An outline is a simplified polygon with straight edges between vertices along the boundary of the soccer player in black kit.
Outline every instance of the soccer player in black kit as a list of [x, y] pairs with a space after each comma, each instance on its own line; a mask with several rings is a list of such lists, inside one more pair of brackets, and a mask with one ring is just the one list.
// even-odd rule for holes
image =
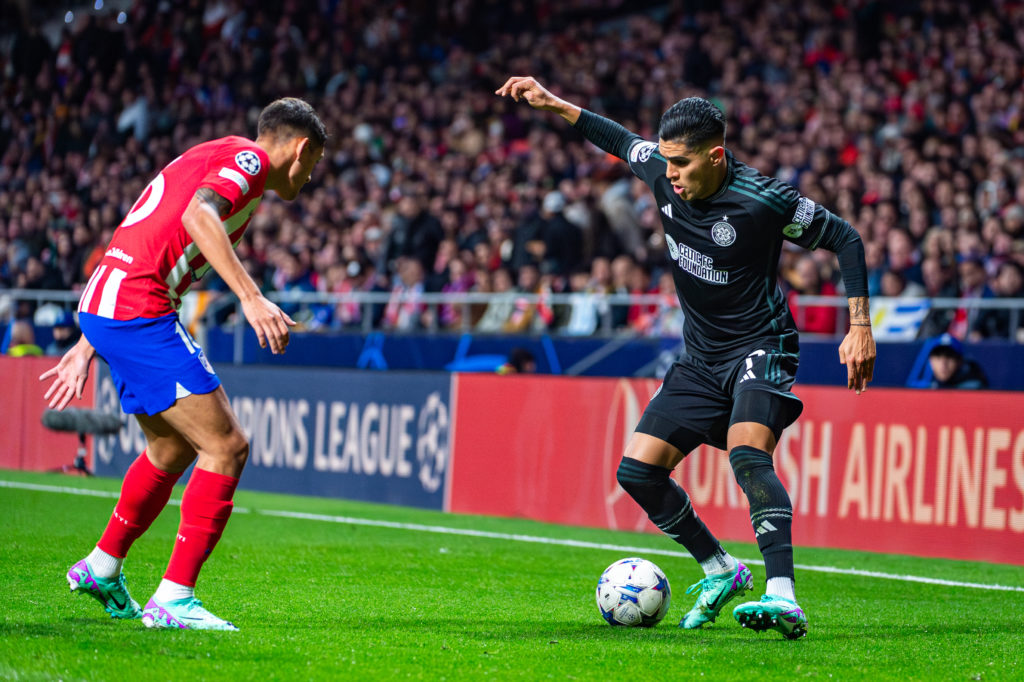
[[776, 278], [783, 239], [809, 249], [824, 248], [837, 254], [849, 301], [851, 328], [839, 347], [839, 360], [848, 367], [848, 387], [860, 394], [872, 378], [876, 351], [870, 325], [864, 248], [858, 234], [848, 223], [780, 181], [765, 176], [735, 159], [725, 147], [726, 119], [720, 110], [706, 99], [691, 96], [676, 103], [662, 115], [657, 145], [615, 123], [555, 96], [530, 76], [511, 77], [495, 94], [525, 100], [534, 108], [556, 112], [600, 148], [628, 162], [632, 172], [650, 186], [660, 210], [672, 275], [685, 317], [685, 353], [674, 363], [645, 410], [625, 450], [616, 479], [664, 533], [684, 546], [707, 574], [686, 592], [699, 595], [679, 626], [690, 630], [714, 621], [728, 601], [754, 587], [750, 570], [727, 552], [697, 516], [685, 491], [669, 476], [673, 468], [702, 442], [727, 451], [736, 479], [747, 498], [756, 539], [765, 562], [766, 588], [762, 599], [739, 604], [732, 613], [739, 624], [757, 631], [772, 629], [793, 640], [806, 634], [807, 617], [795, 600], [792, 542], [792, 503], [774, 469], [772, 455], [783, 429], [796, 421], [803, 403], [791, 392], [799, 359], [798, 332]]

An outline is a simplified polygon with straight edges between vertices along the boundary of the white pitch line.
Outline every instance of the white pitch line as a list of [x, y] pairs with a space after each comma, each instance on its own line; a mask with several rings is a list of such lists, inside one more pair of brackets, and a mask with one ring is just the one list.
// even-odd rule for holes
[[[378, 527], [442, 534], [456, 535], [590, 549], [609, 550], [634, 554], [649, 554], [685, 558], [692, 558], [689, 553], [674, 550], [590, 542], [570, 539], [564, 539], [437, 526], [350, 517], [335, 516], [286, 511], [258, 510], [258, 514], [271, 516]], [[956, 587], [1015, 592], [1024, 592], [1024, 587], [947, 580], [920, 576], [893, 574], [855, 569], [809, 565], [795, 565], [801, 570], [833, 574], [837, 574]], [[740, 558], [745, 564], [764, 565], [763, 560]]]
[[[692, 558], [689, 553], [681, 551], [538, 536], [389, 521], [385, 520], [317, 514], [279, 510], [256, 510], [257, 514], [276, 517], [413, 531], [562, 546], [578, 548], [614, 551], [632, 554], [649, 554], [681, 558]], [[944, 586], [1024, 593], [1024, 587], [959, 581], [902, 574], [894, 574], [850, 568], [797, 564], [796, 568], [804, 571], [864, 577]], [[120, 493], [67, 487], [15, 482], [0, 480], [0, 488], [10, 488], [117, 499]], [[764, 565], [763, 560], [740, 558], [745, 564]], [[249, 513], [248, 508], [235, 508], [234, 512]], [[172, 500], [170, 504], [180, 504], [179, 500]]]
[[[119, 492], [75, 488], [63, 486], [57, 486], [7, 481], [0, 480], [0, 488], [9, 488], [30, 490], [42, 492], [47, 492], [113, 499], [116, 499], [120, 496]], [[250, 509], [242, 507], [234, 507], [233, 513], [249, 513]], [[168, 504], [172, 506], [180, 506], [180, 499], [169, 499]]]

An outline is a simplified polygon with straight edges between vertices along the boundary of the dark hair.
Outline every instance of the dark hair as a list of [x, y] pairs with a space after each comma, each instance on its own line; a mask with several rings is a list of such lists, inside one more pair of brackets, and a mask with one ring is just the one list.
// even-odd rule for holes
[[675, 103], [662, 116], [659, 128], [659, 138], [666, 141], [679, 141], [691, 149], [698, 149], [709, 143], [724, 144], [726, 129], [726, 122], [723, 112], [714, 104], [707, 99], [696, 97], [689, 97]]
[[1013, 260], [1008, 260], [1001, 263], [998, 267], [996, 272], [997, 276], [1002, 274], [1005, 269], [1013, 269], [1017, 271], [1018, 275], [1024, 276], [1024, 266]]
[[311, 105], [298, 98], [287, 97], [276, 100], [265, 107], [259, 117], [257, 131], [258, 136], [274, 136], [285, 133], [295, 136], [301, 136], [308, 137], [317, 147], [324, 147], [327, 137], [326, 129], [323, 123]]
[[510, 351], [508, 357], [508, 364], [515, 368], [516, 371], [521, 373], [525, 371], [527, 365], [531, 363], [535, 363], [536, 359], [534, 355], [530, 350], [520, 347], [513, 347]]

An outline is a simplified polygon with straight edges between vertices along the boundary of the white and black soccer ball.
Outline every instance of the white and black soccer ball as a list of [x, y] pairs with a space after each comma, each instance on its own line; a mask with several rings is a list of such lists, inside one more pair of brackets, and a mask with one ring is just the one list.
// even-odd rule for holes
[[650, 627], [656, 625], [662, 620], [669, 609], [671, 594], [667, 577], [653, 562], [640, 558], [624, 558], [610, 565], [599, 578], [596, 593], [596, 601], [602, 617], [611, 625]]

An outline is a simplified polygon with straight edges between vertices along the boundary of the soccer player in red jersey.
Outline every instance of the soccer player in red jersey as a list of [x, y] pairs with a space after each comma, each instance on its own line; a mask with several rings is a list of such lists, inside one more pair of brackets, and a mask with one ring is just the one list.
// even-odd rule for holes
[[[285, 200], [294, 200], [323, 155], [327, 130], [312, 107], [301, 99], [283, 98], [268, 105], [259, 116], [257, 139], [229, 136], [194, 146], [168, 165], [152, 180], [117, 229], [81, 297], [78, 316], [84, 336], [39, 380], [55, 379], [44, 395], [51, 408], [64, 409], [73, 397], [80, 397], [94, 354], [107, 360], [125, 412], [135, 414], [148, 444], [126, 473], [117, 505], [95, 549], [67, 572], [70, 589], [94, 596], [114, 618], [141, 618], [148, 627], [237, 630], [233, 624], [210, 613], [193, 594], [198, 574], [223, 532], [231, 512], [233, 495], [250, 449], [218, 378], [198, 345], [181, 324], [176, 311], [192, 283], [213, 268], [240, 299], [244, 315], [257, 334], [261, 346], [277, 354], [285, 351], [293, 321], [276, 305], [264, 297], [234, 252], [265, 191], [272, 190]], [[194, 460], [196, 464], [183, 495], [179, 530], [164, 578], [144, 609], [129, 596], [121, 566], [131, 544], [147, 530], [168, 501], [175, 482]]]

